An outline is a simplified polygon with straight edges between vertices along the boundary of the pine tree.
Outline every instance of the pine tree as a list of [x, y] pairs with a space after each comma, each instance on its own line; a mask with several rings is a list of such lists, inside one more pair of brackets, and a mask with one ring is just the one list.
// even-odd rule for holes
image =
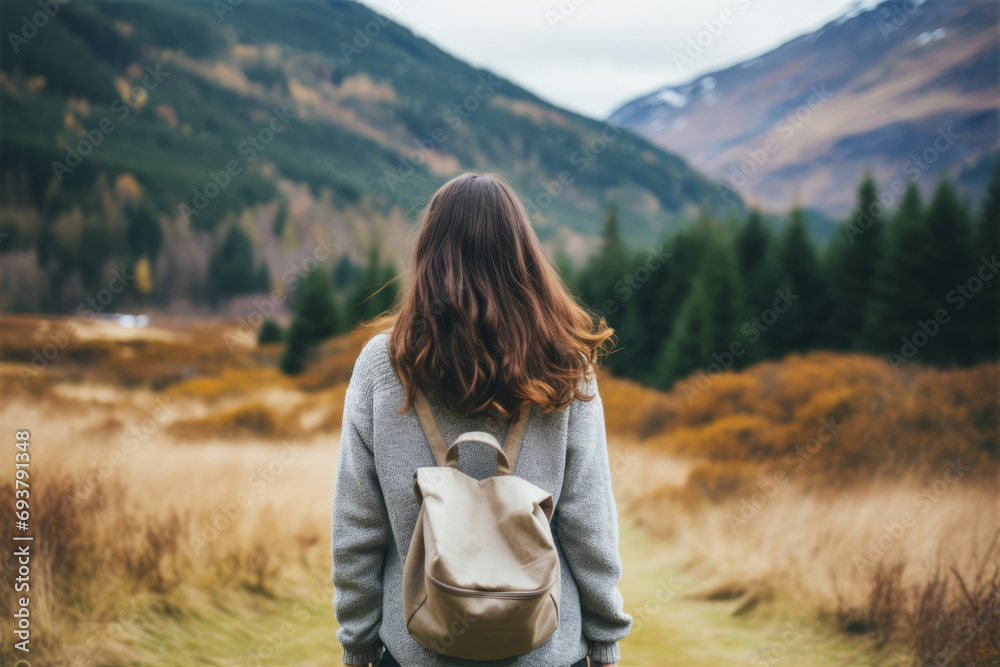
[[[774, 294], [770, 284], [773, 272], [769, 263], [774, 252], [772, 235], [759, 211], [752, 211], [744, 225], [739, 229], [736, 239], [736, 249], [740, 274], [742, 279], [749, 312], [760, 313], [771, 305], [774, 299]], [[748, 345], [747, 353], [740, 359], [740, 367], [767, 355], [767, 348], [763, 341], [758, 341], [752, 345]]]
[[347, 253], [344, 253], [340, 258], [337, 263], [333, 273], [333, 281], [335, 289], [342, 290], [355, 285], [361, 274], [360, 270]]
[[568, 255], [560, 248], [555, 254], [553, 262], [563, 281], [571, 290], [575, 289], [573, 286], [576, 280], [576, 270]]
[[127, 240], [129, 250], [133, 257], [147, 256], [150, 261], [155, 261], [163, 241], [163, 232], [155, 211], [147, 200], [141, 203], [130, 207], [126, 210], [127, 224]]
[[815, 249], [806, 226], [804, 212], [799, 207], [791, 212], [790, 218], [777, 243], [772, 285], [773, 291], [786, 308], [784, 312], [775, 312], [773, 325], [768, 325], [764, 314], [760, 314], [762, 322], [769, 328], [762, 334], [772, 352], [779, 355], [812, 349], [819, 344], [828, 317], [828, 302], [826, 288]]
[[294, 297], [293, 310], [293, 322], [298, 322], [302, 330], [306, 342], [311, 345], [319, 343], [344, 329], [343, 321], [335, 300], [329, 276], [321, 266], [309, 273], [303, 280]]
[[272, 235], [276, 238], [280, 239], [282, 237], [288, 217], [288, 208], [287, 199], [282, 198], [279, 203], [275, 218], [272, 224]]
[[283, 332], [280, 325], [273, 318], [267, 318], [260, 327], [258, 334], [258, 344], [263, 345], [273, 343], [281, 342], [283, 336]]
[[354, 304], [354, 321], [367, 321], [375, 318], [391, 308], [398, 294], [397, 271], [392, 261], [383, 264], [381, 258], [381, 247], [377, 243], [372, 245], [369, 254], [368, 263], [363, 272], [351, 300]]
[[[975, 328], [979, 335], [976, 345], [978, 359], [983, 361], [1000, 359], [1000, 275], [994, 275], [991, 279], [984, 281], [981, 293], [976, 296], [970, 314]], [[980, 210], [976, 232], [976, 255], [979, 259], [980, 265], [989, 264], [995, 266], [1000, 252], [1000, 154], [995, 158], [993, 174]]]
[[850, 219], [830, 241], [825, 259], [825, 268], [830, 296], [830, 314], [825, 339], [828, 344], [837, 349], [858, 349], [864, 346], [864, 331], [865, 315], [869, 308], [877, 269], [882, 251], [883, 235], [882, 206], [878, 199], [876, 184], [869, 173], [859, 187], [857, 205]]
[[96, 220], [88, 220], [85, 224], [81, 233], [74, 263], [79, 271], [83, 285], [89, 289], [94, 289], [99, 285], [103, 263], [110, 258], [113, 239], [111, 234], [106, 225]]
[[[927, 280], [924, 288], [934, 307], [921, 315], [921, 320], [933, 319], [938, 309], [950, 309], [952, 321], [941, 325], [939, 330], [918, 355], [926, 362], [946, 365], [954, 363], [969, 364], [975, 359], [974, 342], [976, 338], [974, 315], [970, 315], [971, 305], [977, 296], [966, 288], [971, 278], [975, 277], [979, 263], [973, 259], [973, 231], [966, 207], [959, 199], [952, 183], [943, 177], [937, 185], [926, 215], [930, 252], [924, 269]], [[957, 290], [959, 294], [953, 295], [952, 290]]]
[[[217, 303], [218, 299], [263, 291], [263, 275], [255, 266], [253, 247], [251, 240], [239, 227], [234, 225], [229, 228], [222, 244], [216, 253], [210, 258], [208, 275], [209, 281], [209, 294], [212, 301]], [[268, 275], [267, 281], [269, 289], [270, 279]]]
[[266, 292], [270, 292], [272, 288], [272, 283], [269, 268], [266, 262], [262, 262], [258, 268], [256, 273], [256, 277], [254, 282], [255, 290], [253, 291]]
[[605, 216], [601, 247], [589, 260], [584, 271], [580, 286], [584, 297], [590, 307], [601, 313], [607, 319], [612, 322], [619, 318], [616, 312], [621, 306], [621, 294], [614, 288], [627, 274], [629, 263], [629, 254], [627, 246], [621, 234], [616, 205], [612, 203], [608, 206]]
[[699, 368], [722, 370], [733, 368], [745, 351], [745, 346], [737, 349], [737, 355], [733, 354], [734, 342], [742, 345], [738, 331], [739, 325], [746, 318], [747, 307], [737, 268], [738, 262], [731, 244], [725, 239], [714, 239], [709, 244], [702, 256], [691, 290], [681, 306], [673, 333], [664, 346], [658, 365], [660, 386], [666, 387]]
[[300, 323], [293, 321], [289, 328], [285, 341], [285, 348], [279, 364], [281, 371], [288, 375], [297, 375], [304, 370], [311, 347], [307, 342], [307, 337]]
[[656, 363], [657, 371], [655, 386], [665, 390], [671, 389], [676, 380], [689, 374], [698, 368], [703, 359], [704, 347], [702, 343], [706, 328], [706, 314], [703, 305], [706, 299], [705, 291], [700, 281], [696, 280], [690, 293], [681, 306], [673, 333], [663, 346], [662, 351]]
[[938, 306], [923, 293], [924, 267], [932, 250], [924, 218], [924, 211], [918, 186], [912, 181], [908, 186], [898, 210], [887, 227], [883, 253], [877, 266], [872, 295], [866, 314], [865, 329], [868, 350], [883, 354], [898, 351], [903, 337], [911, 335], [918, 319], [924, 318]]
[[[656, 386], [661, 382], [662, 374], [655, 361], [661, 356], [665, 343], [676, 327], [681, 307], [691, 290], [694, 277], [698, 272], [702, 256], [709, 240], [721, 230], [710, 220], [703, 217], [693, 224], [682, 229], [672, 236], [664, 236], [656, 246], [640, 250], [625, 262], [625, 270], [620, 270], [615, 282], [618, 288], [614, 296], [618, 310], [613, 315], [617, 341], [615, 353], [609, 357], [608, 362], [615, 372]], [[647, 278], [644, 270], [650, 268]]]
[[293, 317], [286, 340], [286, 347], [280, 365], [285, 374], [294, 375], [302, 371], [311, 352], [322, 341], [343, 330], [343, 322], [335, 301], [330, 279], [325, 270], [320, 267], [311, 272], [304, 278], [294, 296], [293, 305]]

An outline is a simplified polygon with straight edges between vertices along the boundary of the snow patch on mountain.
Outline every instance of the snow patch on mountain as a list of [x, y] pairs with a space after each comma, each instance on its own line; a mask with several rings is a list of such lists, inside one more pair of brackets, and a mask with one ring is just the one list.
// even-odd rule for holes
[[682, 108], [688, 104], [688, 97], [672, 89], [666, 89], [659, 92], [657, 96], [659, 99], [676, 108]]

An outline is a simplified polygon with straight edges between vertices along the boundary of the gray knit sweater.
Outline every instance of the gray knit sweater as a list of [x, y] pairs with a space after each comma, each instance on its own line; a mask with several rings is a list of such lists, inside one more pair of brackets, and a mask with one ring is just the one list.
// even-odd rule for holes
[[[406, 396], [388, 357], [386, 333], [373, 338], [359, 355], [346, 395], [332, 522], [333, 602], [346, 664], [365, 664], [379, 660], [384, 645], [403, 667], [431, 667], [476, 664], [485, 667], [568, 666], [588, 655], [598, 664], [616, 662], [620, 656], [617, 642], [628, 634], [633, 619], [623, 611], [623, 599], [616, 586], [621, 575], [616, 508], [612, 492], [601, 398], [576, 402], [563, 411], [547, 415], [533, 408], [527, 423], [513, 473], [552, 494], [556, 506], [551, 523], [561, 565], [561, 597], [559, 627], [547, 642], [527, 654], [498, 661], [459, 660], [435, 654], [419, 646], [406, 630], [402, 607], [402, 578], [404, 562], [419, 511], [412, 487], [416, 468], [437, 465], [413, 408], [398, 415]], [[456, 417], [432, 406], [446, 441], [450, 443], [465, 431], [487, 431], [503, 442], [508, 424], [491, 425], [484, 416]], [[496, 455], [488, 446], [472, 444], [463, 449], [459, 468], [479, 480], [494, 474]], [[587, 382], [587, 394], [597, 393], [596, 381], [591, 374]]]

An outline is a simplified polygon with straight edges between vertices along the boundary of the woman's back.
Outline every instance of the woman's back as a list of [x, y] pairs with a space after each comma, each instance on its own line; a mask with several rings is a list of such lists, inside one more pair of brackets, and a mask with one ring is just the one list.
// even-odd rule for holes
[[[621, 573], [616, 512], [612, 493], [602, 406], [592, 369], [612, 331], [575, 302], [545, 255], [517, 197], [501, 178], [468, 173], [450, 181], [434, 195], [423, 213], [410, 282], [396, 311], [377, 324], [386, 332], [372, 338], [359, 357], [346, 397], [333, 518], [334, 603], [347, 665], [374, 663], [384, 646], [402, 666], [462, 665], [462, 661], [423, 649], [409, 633], [403, 611], [403, 569], [420, 508], [414, 493], [414, 472], [438, 464], [413, 405], [419, 393], [426, 394], [446, 443], [469, 431], [485, 431], [503, 443], [511, 416], [530, 410], [512, 473], [553, 497], [551, 529], [560, 564], [559, 626], [546, 642], [524, 655], [479, 664], [569, 666], [590, 655], [596, 665], [618, 661], [617, 641], [627, 635], [631, 623], [616, 587]], [[465, 446], [458, 460], [459, 471], [481, 480], [494, 474], [497, 454], [485, 446]], [[464, 632], [476, 619], [461, 616], [448, 627], [455, 637]]]
[[[403, 564], [419, 511], [413, 492], [413, 474], [417, 468], [437, 465], [414, 410], [396, 413], [406, 394], [392, 367], [387, 348], [388, 335], [380, 334], [368, 343], [357, 361], [346, 400], [333, 525], [335, 604], [343, 628], [338, 632], [348, 665], [374, 662], [378, 644], [382, 642], [401, 665], [455, 665], [461, 662], [424, 650], [410, 637], [402, 613], [402, 584]], [[627, 633], [631, 619], [622, 610], [622, 601], [616, 587], [621, 572], [617, 540], [618, 529], [607, 457], [602, 403], [599, 396], [590, 401], [577, 401], [565, 410], [545, 415], [534, 409], [529, 416], [513, 473], [552, 494], [555, 508], [551, 524], [562, 567], [560, 625], [550, 640], [531, 653], [482, 665], [569, 665], [590, 653], [598, 661], [617, 661], [615, 642]], [[485, 416], [455, 416], [444, 411], [430, 400], [446, 443], [469, 431], [486, 431], [503, 443], [508, 424], [491, 424]], [[494, 474], [497, 454], [486, 446], [463, 449], [458, 468], [478, 480]], [[371, 564], [385, 552], [384, 573]], [[464, 620], [456, 618], [455, 633], [461, 632]], [[591, 377], [587, 393], [596, 393], [596, 384]]]

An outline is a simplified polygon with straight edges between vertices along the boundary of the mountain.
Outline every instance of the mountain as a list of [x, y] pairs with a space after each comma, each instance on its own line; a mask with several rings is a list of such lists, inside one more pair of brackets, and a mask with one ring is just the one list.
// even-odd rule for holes
[[[186, 2], [3, 2], [0, 10], [5, 37], [0, 54], [0, 225], [8, 237], [0, 252], [32, 254], [40, 239], [55, 240], [50, 256], [72, 251], [85, 228], [100, 247], [117, 246], [130, 224], [129, 206], [154, 209], [168, 259], [152, 257], [154, 283], [173, 280], [206, 271], [207, 257], [223, 243], [225, 228], [238, 224], [253, 240], [255, 251], [275, 275], [305, 257], [328, 232], [336, 232], [340, 251], [362, 261], [377, 238], [395, 255], [402, 251], [409, 223], [437, 186], [464, 170], [499, 171], [522, 195], [542, 239], [575, 255], [585, 255], [600, 230], [606, 204], [617, 201], [624, 234], [635, 241], [657, 239], [665, 227], [696, 216], [699, 210], [743, 210], [741, 201], [721, 202], [715, 185], [678, 157], [625, 130], [560, 109], [491, 72], [469, 66], [397, 24], [355, 2], [230, 0]], [[27, 270], [28, 262], [0, 254], [10, 273]]]
[[859, 6], [815, 32], [803, 35], [761, 56], [677, 86], [665, 87], [623, 105], [609, 119], [690, 160], [693, 165], [721, 180], [750, 201], [772, 210], [786, 210], [795, 198], [830, 215], [843, 216], [854, 202], [855, 190], [865, 171], [870, 169], [882, 189], [914, 178], [927, 187], [946, 170], [953, 177], [1000, 146], [1000, 36], [997, 31], [1000, 4], [992, 0], [893, 0], [874, 7]]

